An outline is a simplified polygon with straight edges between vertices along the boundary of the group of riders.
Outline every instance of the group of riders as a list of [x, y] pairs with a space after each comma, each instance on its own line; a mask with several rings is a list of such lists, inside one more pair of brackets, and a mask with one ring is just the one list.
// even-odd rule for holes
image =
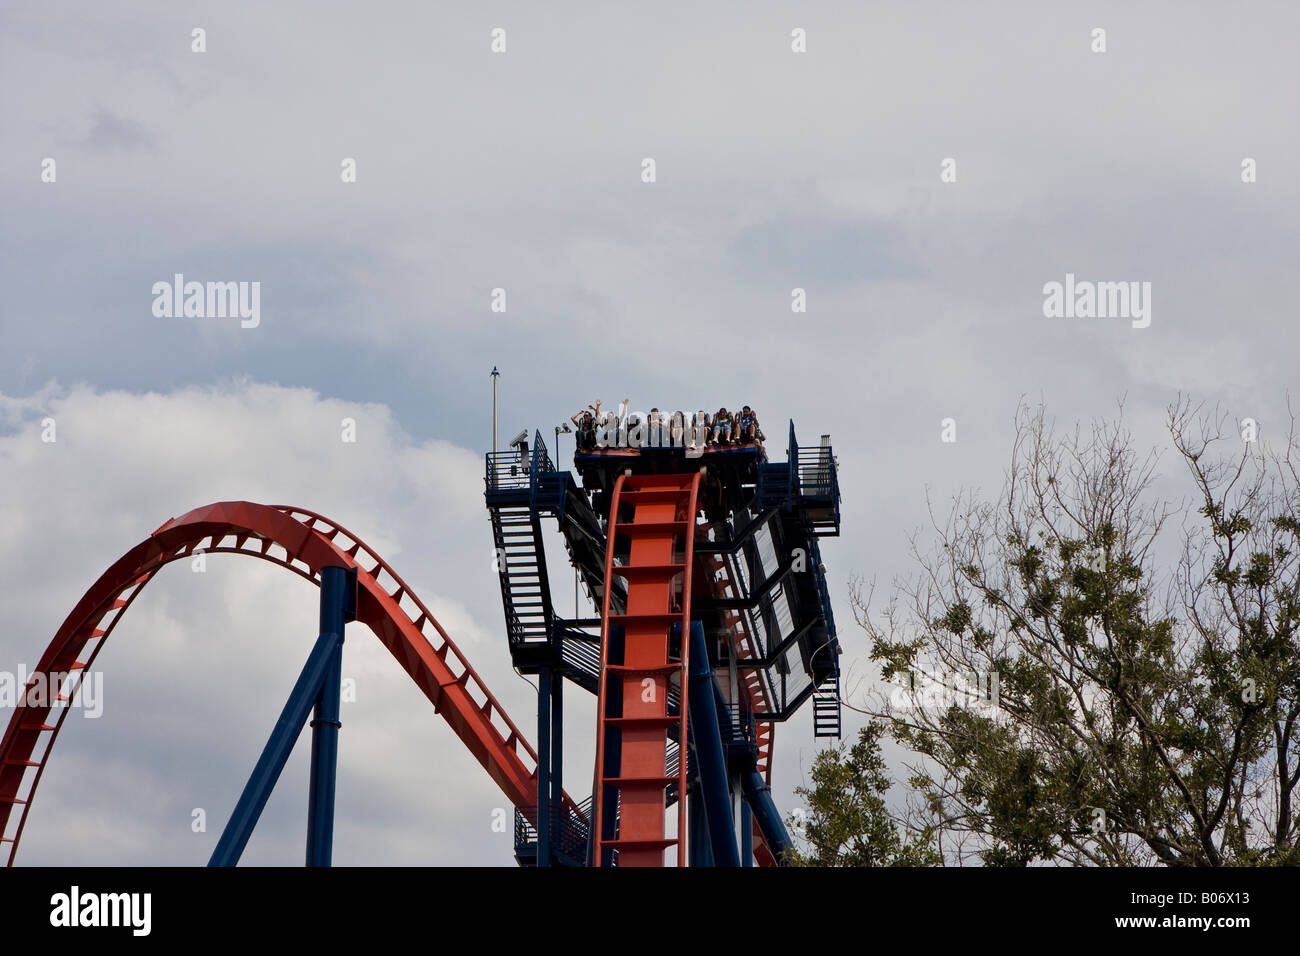
[[[749, 444], [762, 444], [765, 438], [755, 414], [749, 405], [744, 405], [740, 411], [733, 413], [723, 406], [713, 416], [700, 409], [693, 417], [679, 411], [665, 417], [658, 408], [652, 408], [643, 424], [649, 428], [651, 434], [662, 435], [663, 443], [683, 447], [696, 447], [700, 436], [705, 436], [705, 447], [718, 447]], [[570, 419], [577, 428], [577, 451], [588, 452], [597, 450], [597, 430], [600, 425], [609, 430], [620, 430], [625, 426], [630, 427], [640, 416], [628, 413], [628, 399], [624, 398], [617, 412], [606, 411], [602, 415], [600, 399], [573, 415]]]

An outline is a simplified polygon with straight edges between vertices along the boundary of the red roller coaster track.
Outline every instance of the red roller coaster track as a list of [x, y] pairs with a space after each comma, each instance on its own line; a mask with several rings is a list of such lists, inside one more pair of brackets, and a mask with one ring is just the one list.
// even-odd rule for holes
[[[612, 583], [616, 574], [627, 581], [627, 607], [624, 615], [610, 616], [611, 586], [605, 588], [602, 611], [601, 670], [593, 811], [594, 864], [602, 865], [603, 848], [617, 849], [619, 866], [662, 866], [664, 849], [676, 845], [678, 866], [686, 865], [686, 822], [689, 634], [695, 521], [700, 474], [619, 477], [613, 489], [604, 580]], [[617, 834], [606, 840], [602, 832], [606, 789], [617, 793]], [[677, 834], [667, 838], [665, 826], [666, 787], [677, 785]], [[679, 746], [676, 770], [666, 766], [669, 729], [677, 725]], [[618, 660], [611, 659], [610, 625], [624, 627], [624, 646]], [[605, 763], [612, 730], [619, 734], [619, 766], [611, 770]], [[675, 676], [679, 695], [679, 714], [668, 713], [668, 688]], [[629, 538], [627, 562], [615, 565], [618, 537]], [[680, 628], [679, 656], [673, 661], [671, 636], [674, 623]], [[680, 576], [678, 606], [673, 609], [674, 580]], [[631, 507], [627, 520], [620, 516], [620, 504]]]
[[[358, 586], [357, 618], [374, 632], [513, 804], [536, 823], [536, 753], [438, 622], [390, 566], [341, 525], [301, 508], [221, 501], [169, 521], [111, 566], [78, 602], [42, 655], [37, 674], [86, 672], [125, 611], [161, 567], [199, 552], [245, 554], [281, 565], [317, 584], [323, 566], [357, 567]], [[8, 844], [7, 864], [12, 866], [35, 792], [69, 708], [57, 705], [46, 695], [30, 707], [24, 693], [0, 741], [0, 844]], [[11, 837], [5, 837], [15, 808], [19, 808], [19, 822]], [[585, 823], [585, 816], [566, 794], [565, 806]], [[53, 709], [60, 711], [53, 724], [49, 723]]]

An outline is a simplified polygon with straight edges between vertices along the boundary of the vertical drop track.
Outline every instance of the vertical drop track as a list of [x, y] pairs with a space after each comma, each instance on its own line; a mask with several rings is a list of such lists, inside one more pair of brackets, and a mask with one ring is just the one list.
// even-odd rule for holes
[[[601, 663], [594, 786], [593, 866], [664, 866], [664, 851], [675, 845], [677, 866], [686, 865], [686, 820], [688, 668], [693, 552], [700, 473], [620, 476], [614, 487], [608, 528], [601, 638]], [[610, 615], [613, 575], [627, 581], [626, 613]], [[669, 792], [674, 786], [677, 806], [676, 833], [670, 836], [667, 825]], [[669, 766], [669, 744], [675, 730], [678, 748], [676, 766]]]

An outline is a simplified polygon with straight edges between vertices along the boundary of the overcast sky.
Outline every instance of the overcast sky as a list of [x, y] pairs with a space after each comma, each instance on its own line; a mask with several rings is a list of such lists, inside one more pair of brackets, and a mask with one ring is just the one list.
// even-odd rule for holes
[[[907, 570], [906, 536], [960, 488], [1000, 489], [1019, 399], [1043, 400], [1061, 423], [1113, 413], [1120, 398], [1140, 442], [1159, 443], [1164, 409], [1180, 389], [1275, 429], [1298, 385], [1300, 98], [1294, 55], [1300, 8], [1285, 3], [983, 4], [537, 4], [346, 3], [8, 3], [0, 8], [0, 596], [0, 670], [31, 669], [65, 616], [104, 569], [168, 518], [218, 499], [290, 503], [324, 513], [359, 533], [416, 589], [513, 716], [533, 735], [533, 690], [510, 669], [482, 490], [482, 455], [491, 442], [491, 367], [501, 368], [501, 434], [553, 427], [594, 398], [674, 409], [752, 404], [774, 437], [792, 417], [805, 442], [830, 432], [842, 465], [843, 537], [824, 546], [848, 669], [863, 673], [868, 648], [846, 604], [851, 575], [887, 582]], [[205, 863], [316, 634], [316, 589], [281, 569], [237, 557], [212, 557], [204, 575], [171, 565], [141, 595], [99, 659], [106, 687], [101, 719], [69, 718], [43, 780], [18, 859], [25, 864]], [[343, 711], [335, 862], [510, 864], [510, 835], [490, 828], [503, 797], [369, 631], [351, 630], [344, 657], [359, 694]], [[1086, 280], [1150, 282], [1152, 321], [1043, 317], [1043, 285], [1070, 274]], [[152, 286], [179, 273], [188, 280], [260, 282], [260, 320], [154, 316]], [[298, 864], [305, 839], [307, 746], [300, 744], [243, 859]], [[777, 802], [787, 811], [817, 749], [807, 713], [776, 731]], [[580, 801], [590, 788], [592, 699], [568, 692], [569, 791]], [[342, 417], [358, 420], [356, 444], [338, 440]], [[207, 833], [191, 832], [192, 809], [208, 811]], [[792, 289], [806, 290], [807, 313], [791, 312]], [[41, 442], [44, 418], [56, 419], [57, 442]], [[490, 311], [495, 288], [506, 289], [506, 312]], [[806, 53], [791, 51], [794, 29], [806, 30]], [[194, 28], [206, 30], [206, 53], [192, 51]], [[342, 182], [343, 160], [356, 160], [356, 182]], [[958, 441], [939, 440], [951, 416]]]

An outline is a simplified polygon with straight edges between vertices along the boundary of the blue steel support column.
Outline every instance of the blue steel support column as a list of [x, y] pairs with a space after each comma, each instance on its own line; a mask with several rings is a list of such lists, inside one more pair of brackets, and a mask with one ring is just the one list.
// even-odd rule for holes
[[346, 623], [356, 618], [356, 571], [340, 567], [324, 567], [321, 572], [320, 634], [337, 635], [338, 640], [315, 702], [315, 713], [312, 722], [312, 740], [306, 857], [306, 866], [330, 866], [332, 861], [332, 843], [337, 765], [343, 639]]
[[225, 828], [209, 861], [209, 866], [232, 866], [237, 863], [317, 697], [336, 650], [343, 640], [340, 634], [322, 634], [318, 639]]
[[747, 800], [741, 799], [741, 847], [742, 867], [753, 867], [753, 836], [752, 811]]
[[568, 813], [564, 806], [562, 772], [563, 748], [563, 697], [564, 677], [558, 669], [552, 672], [551, 715], [551, 781], [550, 804], [554, 809], [553, 813], [558, 821], [557, 827], [552, 831], [552, 853], [566, 853], [566, 836], [568, 829]]
[[769, 848], [780, 863], [784, 853], [793, 848], [793, 843], [771, 796], [770, 788], [761, 774], [756, 769], [744, 775], [744, 794], [747, 802], [752, 809], [760, 829]]
[[538, 835], [537, 866], [541, 867], [550, 866], [551, 837], [550, 814], [551, 720], [551, 668], [544, 667], [539, 671], [537, 712], [538, 734], [537, 761], [537, 831]]
[[715, 696], [715, 683], [707, 652], [702, 623], [693, 620], [691, 627], [689, 708], [693, 739], [697, 758], [701, 796], [706, 816], [714, 865], [728, 867], [741, 866], [735, 836], [735, 828]]
[[688, 815], [688, 837], [687, 841], [688, 863], [689, 867], [713, 867], [714, 863], [709, 830], [700, 789], [698, 776], [692, 775], [689, 790]]

